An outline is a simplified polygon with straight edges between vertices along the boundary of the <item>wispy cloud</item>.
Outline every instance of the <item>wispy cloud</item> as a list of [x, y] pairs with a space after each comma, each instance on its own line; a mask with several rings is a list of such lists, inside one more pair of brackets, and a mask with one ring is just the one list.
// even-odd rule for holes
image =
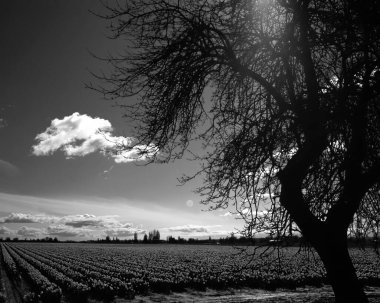
[[0, 159], [0, 176], [3, 175], [4, 175], [8, 177], [14, 177], [18, 175], [19, 174], [19, 170], [16, 166], [9, 162], [4, 160]]
[[157, 147], [152, 144], [148, 145], [139, 145], [134, 137], [113, 136], [113, 129], [111, 123], [107, 120], [98, 117], [94, 118], [85, 114], [82, 115], [76, 112], [71, 115], [67, 116], [62, 119], [57, 118], [51, 121], [51, 125], [42, 133], [38, 134], [35, 139], [38, 143], [32, 147], [32, 153], [37, 156], [43, 156], [50, 155], [59, 150], [63, 151], [67, 158], [82, 157], [91, 153], [98, 152], [113, 159], [117, 163], [122, 163], [138, 161], [145, 161], [154, 156], [158, 151]]
[[163, 228], [163, 230], [168, 232], [185, 233], [208, 233], [212, 232], [209, 230], [213, 228], [218, 228], [222, 226], [220, 225], [213, 225], [209, 226], [207, 225], [203, 226], [199, 225], [192, 225], [191, 224], [187, 225], [177, 226], [173, 227]]

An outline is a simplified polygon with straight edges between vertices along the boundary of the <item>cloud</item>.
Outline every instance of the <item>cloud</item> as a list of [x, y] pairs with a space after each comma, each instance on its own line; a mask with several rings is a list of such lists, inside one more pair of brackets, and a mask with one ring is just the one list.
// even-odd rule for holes
[[[110, 155], [114, 160], [117, 163], [125, 163], [139, 161], [146, 161], [150, 159], [156, 154], [158, 153], [158, 148], [152, 144], [148, 145], [136, 145], [128, 147], [126, 147], [130, 150], [125, 150], [121, 152], [117, 152], [119, 144], [115, 144], [109, 151]], [[116, 154], [115, 152], [116, 149]]]
[[32, 214], [16, 213], [12, 213], [5, 217], [1, 218], [0, 217], [0, 222], [3, 223], [50, 223], [55, 221], [59, 219], [58, 217], [51, 216], [43, 214]]
[[143, 234], [147, 232], [144, 230], [131, 227], [120, 227], [118, 228], [111, 228], [104, 231], [107, 236], [114, 237], [129, 237], [134, 235], [134, 233], [141, 234]]
[[[148, 232], [140, 226], [134, 226], [132, 223], [119, 221], [119, 216], [115, 215], [110, 215], [98, 216], [91, 214], [81, 214], [61, 216], [53, 216], [45, 214], [12, 213], [7, 216], [0, 219], [0, 235], [13, 236], [21, 236], [30, 238], [34, 238], [48, 236], [62, 238], [103, 238], [106, 236], [122, 238], [131, 237], [136, 233], [140, 235]], [[232, 231], [221, 230], [221, 225], [195, 225], [189, 224], [164, 228], [160, 228], [160, 233], [164, 236], [173, 234], [182, 235], [186, 237], [219, 236], [227, 235]], [[9, 224], [10, 223], [43, 224], [39, 228], [26, 226], [23, 226], [16, 231], [11, 230], [2, 224]]]
[[17, 234], [18, 235], [26, 237], [30, 237], [35, 238], [39, 237], [40, 235], [44, 233], [42, 229], [29, 227], [25, 226], [23, 226], [18, 229]]
[[55, 226], [51, 226], [47, 227], [46, 232], [47, 234], [52, 236], [67, 237], [84, 237], [89, 236], [92, 232], [92, 230], [80, 228], [74, 228], [69, 226], [63, 225], [53, 225]]
[[117, 216], [97, 216], [89, 214], [85, 214], [81, 215], [75, 215], [65, 216], [60, 219], [59, 222], [68, 226], [71, 226], [75, 228], [78, 228], [86, 226], [97, 227], [104, 227], [108, 228], [115, 227], [129, 227], [133, 225], [130, 223], [122, 223], [117, 220]]
[[43, 156], [50, 155], [59, 150], [63, 151], [67, 158], [82, 157], [91, 153], [98, 152], [106, 156], [110, 156], [117, 163], [124, 163], [138, 161], [145, 161], [154, 156], [158, 151], [157, 147], [152, 144], [146, 145], [137, 144], [136, 139], [131, 137], [113, 136], [112, 133], [113, 129], [111, 123], [107, 120], [98, 117], [94, 118], [85, 114], [82, 115], [76, 112], [71, 115], [67, 116], [62, 119], [55, 119], [51, 121], [51, 125], [42, 133], [38, 134], [35, 139], [38, 143], [32, 147], [32, 153], [37, 156]]
[[59, 222], [64, 224], [68, 226], [76, 227], [91, 226], [97, 226], [101, 223], [101, 219], [94, 215], [88, 214], [79, 214], [77, 215], [71, 215], [62, 217], [59, 221]]
[[4, 160], [0, 159], [0, 176], [3, 175], [7, 177], [14, 177], [18, 175], [19, 173], [19, 169], [14, 165]]
[[269, 212], [267, 211], [269, 210], [261, 210], [256, 212], [255, 213], [257, 217], [263, 217], [267, 216]]
[[[12, 213], [7, 216], [0, 219], [2, 224], [13, 223], [45, 223], [52, 224], [45, 229], [21, 226], [16, 234], [25, 237], [38, 237], [42, 235], [47, 235], [61, 237], [90, 237], [107, 235], [113, 237], [126, 237], [133, 236], [135, 232], [142, 234], [146, 233], [146, 231], [142, 229], [133, 227], [133, 223], [124, 223], [117, 220], [118, 216], [97, 216], [89, 214], [83, 214], [63, 216], [62, 217], [40, 214], [36, 215], [34, 214]], [[7, 235], [11, 234], [11, 230], [4, 226], [0, 226], [0, 235]]]
[[165, 228], [162, 230], [169, 232], [188, 233], [211, 233], [210, 228], [215, 228], [222, 227], [219, 225], [206, 226], [196, 225], [185, 225], [181, 226], [177, 226], [173, 227]]
[[6, 217], [2, 218], [1, 217], [1, 222], [6, 223], [37, 223], [37, 222], [34, 216], [29, 214], [16, 213], [12, 213]]
[[[42, 235], [47, 235], [61, 237], [91, 237], [107, 235], [115, 237], [125, 237], [132, 236], [136, 231], [139, 235], [145, 233], [145, 230], [134, 228], [132, 223], [119, 222], [117, 215], [110, 215], [98, 216], [91, 214], [82, 214], [62, 216], [52, 216], [44, 214], [11, 213], [7, 216], [0, 219], [0, 223], [4, 224], [13, 223], [29, 223], [50, 224], [47, 228], [42, 229], [23, 226], [17, 232], [17, 234], [25, 237], [37, 237]], [[12, 232], [6, 227], [0, 224], [0, 234], [8, 235]]]
[[251, 210], [248, 206], [247, 208], [243, 208], [239, 211], [241, 212], [236, 215], [239, 217], [241, 217], [247, 219], [260, 218], [264, 218], [268, 216], [269, 212], [268, 210]]
[[228, 211], [228, 212], [225, 213], [219, 216], [225, 217], [229, 217], [233, 215], [232, 213]]
[[0, 235], [10, 235], [12, 232], [10, 229], [4, 226], [0, 226]]
[[[47, 234], [55, 236], [66, 237], [94, 237], [106, 235], [112, 237], [126, 237], [133, 236], [136, 231], [139, 234], [143, 234], [147, 231], [140, 229], [132, 227], [134, 226], [130, 223], [123, 223], [115, 221], [110, 220], [110, 221], [105, 220], [101, 221], [101, 220], [98, 221], [95, 219], [100, 217], [93, 217], [94, 220], [89, 219], [87, 220], [77, 220], [67, 221], [63, 224], [52, 225], [47, 228]], [[67, 219], [67, 217], [60, 221], [62, 222]]]
[[96, 216], [91, 214], [82, 214], [62, 216], [54, 216], [43, 214], [17, 213], [12, 213], [7, 216], [0, 219], [0, 223], [42, 223], [59, 224], [73, 227], [74, 228], [88, 227], [103, 228], [126, 227], [130, 227], [133, 225], [130, 223], [123, 223], [119, 221], [117, 215]]

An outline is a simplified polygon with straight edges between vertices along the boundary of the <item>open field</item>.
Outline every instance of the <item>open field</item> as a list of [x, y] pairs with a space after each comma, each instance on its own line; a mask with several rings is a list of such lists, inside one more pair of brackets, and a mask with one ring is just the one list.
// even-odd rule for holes
[[[246, 302], [250, 301], [265, 302], [323, 302], [332, 302], [333, 295], [327, 283], [324, 271], [318, 258], [307, 252], [297, 253], [298, 248], [287, 248], [280, 251], [270, 251], [260, 257], [264, 249], [257, 249], [255, 255], [249, 256], [239, 253], [234, 247], [207, 245], [115, 245], [52, 243], [1, 243], [2, 283], [3, 291], [8, 297], [7, 302], [19, 302], [22, 296], [30, 302], [86, 302], [108, 301], [123, 302]], [[371, 250], [352, 249], [351, 253], [361, 281], [368, 286], [367, 293], [375, 300], [380, 299], [380, 258]], [[256, 248], [251, 248], [247, 251], [252, 255]]]

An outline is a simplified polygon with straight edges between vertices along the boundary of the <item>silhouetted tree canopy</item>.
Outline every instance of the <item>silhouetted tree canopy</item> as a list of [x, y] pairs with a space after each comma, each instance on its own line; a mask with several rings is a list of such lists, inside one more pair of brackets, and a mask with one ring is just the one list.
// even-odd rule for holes
[[159, 241], [160, 239], [160, 234], [159, 230], [155, 230], [154, 228], [154, 230], [149, 232], [148, 239], [150, 241]]
[[137, 134], [140, 142], [157, 146], [160, 151], [155, 160], [169, 160], [182, 157], [191, 141], [203, 140], [205, 150], [194, 157], [203, 163], [199, 174], [204, 176], [204, 186], [198, 190], [204, 197], [203, 203], [215, 209], [234, 206], [236, 213], [245, 219], [245, 236], [252, 236], [255, 232], [269, 231], [277, 237], [297, 228], [317, 251], [325, 266], [338, 302], [366, 302], [365, 295], [358, 281], [347, 250], [347, 234], [355, 215], [355, 222], [366, 222], [374, 234], [378, 235], [379, 215], [378, 185], [380, 178], [380, 74], [379, 63], [380, 49], [379, 2], [375, 1], [237, 0], [165, 0], [123, 1], [108, 8], [110, 27], [115, 39], [125, 39], [124, 53], [108, 59], [113, 67], [113, 74], [101, 77], [108, 83], [100, 89], [107, 97], [116, 99], [137, 96], [134, 103], [123, 103], [128, 118], [138, 123]]

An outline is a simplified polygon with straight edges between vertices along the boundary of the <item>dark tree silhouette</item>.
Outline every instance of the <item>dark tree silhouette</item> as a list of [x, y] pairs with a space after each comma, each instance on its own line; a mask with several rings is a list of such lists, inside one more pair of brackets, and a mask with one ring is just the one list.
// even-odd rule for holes
[[155, 230], [154, 228], [154, 230], [149, 232], [148, 239], [150, 241], [159, 241], [160, 239], [160, 234], [159, 230]]
[[115, 39], [126, 39], [125, 53], [108, 59], [113, 67], [113, 75], [100, 77], [108, 81], [100, 90], [109, 98], [137, 97], [122, 105], [126, 110], [126, 116], [138, 122], [137, 135], [141, 143], [156, 145], [160, 151], [155, 160], [168, 160], [182, 157], [192, 140], [202, 140], [206, 149], [195, 157], [203, 163], [199, 173], [204, 175], [204, 186], [198, 190], [205, 196], [203, 202], [213, 209], [233, 206], [246, 222], [245, 235], [250, 236], [257, 231], [268, 230], [275, 236], [282, 236], [297, 228], [318, 253], [324, 264], [338, 302], [368, 302], [357, 277], [347, 249], [347, 234], [355, 216], [368, 220], [367, 206], [371, 205], [375, 219], [379, 219], [379, 201], [376, 197], [380, 174], [380, 75], [379, 62], [380, 50], [379, 1], [236, 0], [129, 0], [111, 7], [107, 16]]

